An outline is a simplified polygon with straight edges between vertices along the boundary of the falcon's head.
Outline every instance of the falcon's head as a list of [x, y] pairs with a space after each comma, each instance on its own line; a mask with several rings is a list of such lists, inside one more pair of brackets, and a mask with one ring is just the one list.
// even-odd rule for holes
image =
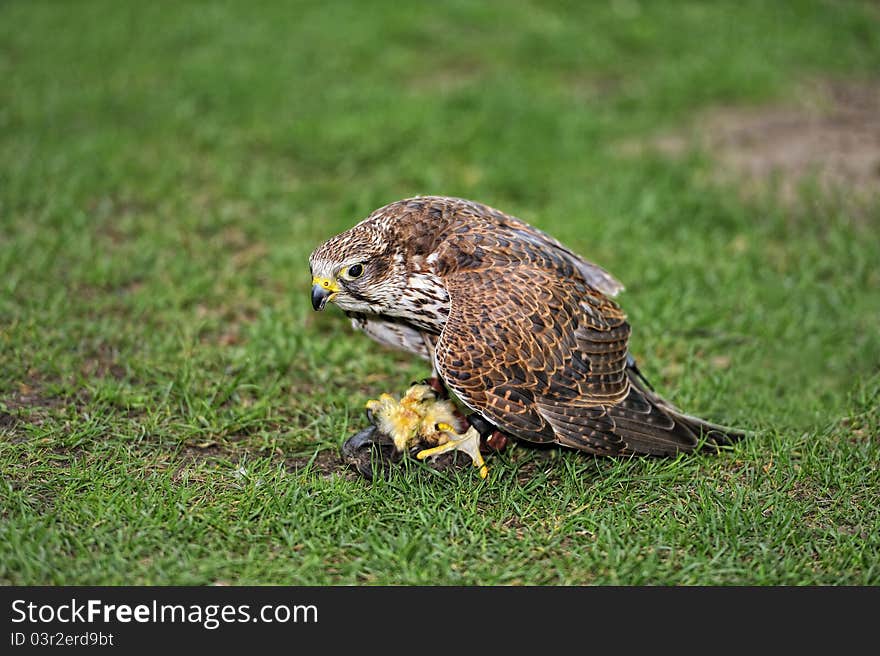
[[344, 311], [375, 313], [384, 313], [391, 309], [406, 292], [406, 268], [404, 255], [398, 242], [373, 221], [367, 220], [325, 242], [313, 251], [309, 259], [312, 278], [312, 289], [311, 296], [313, 308], [318, 311], [322, 310], [328, 301], [334, 302]]

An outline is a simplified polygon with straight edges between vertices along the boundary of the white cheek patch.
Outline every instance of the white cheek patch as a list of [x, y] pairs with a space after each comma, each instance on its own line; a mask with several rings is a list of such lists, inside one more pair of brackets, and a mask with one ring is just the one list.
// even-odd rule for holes
[[437, 276], [426, 272], [422, 272], [417, 275], [410, 276], [408, 280], [408, 287], [410, 290], [429, 291], [434, 292], [438, 289], [442, 289], [442, 284]]

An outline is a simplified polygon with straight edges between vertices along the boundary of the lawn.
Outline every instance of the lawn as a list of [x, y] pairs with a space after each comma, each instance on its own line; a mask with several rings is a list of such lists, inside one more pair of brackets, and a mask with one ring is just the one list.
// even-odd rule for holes
[[[880, 201], [803, 183], [794, 202], [766, 187], [748, 194], [706, 146], [673, 155], [649, 144], [689, 127], [715, 108], [755, 108], [792, 102], [818, 79], [877, 86], [880, 63], [880, 10], [871, 2], [676, 2], [344, 3], [32, 2], [0, 3], [0, 526], [0, 582], [7, 584], [880, 584]], [[418, 194], [456, 195], [481, 201], [527, 220], [608, 269], [628, 286], [620, 298], [633, 326], [632, 350], [658, 389], [688, 412], [755, 431], [755, 436], [718, 456], [617, 460], [518, 445], [491, 459], [486, 482], [469, 469], [440, 472], [412, 462], [373, 484], [358, 478], [338, 460], [341, 441], [366, 424], [363, 403], [430, 373], [422, 362], [375, 346], [334, 309], [311, 311], [307, 256], [316, 245], [390, 201]]]

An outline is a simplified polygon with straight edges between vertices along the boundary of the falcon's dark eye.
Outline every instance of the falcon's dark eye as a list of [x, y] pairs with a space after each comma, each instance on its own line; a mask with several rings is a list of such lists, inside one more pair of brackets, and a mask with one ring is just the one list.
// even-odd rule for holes
[[358, 278], [364, 274], [364, 268], [363, 264], [357, 263], [348, 267], [344, 274], [346, 278], [353, 279]]

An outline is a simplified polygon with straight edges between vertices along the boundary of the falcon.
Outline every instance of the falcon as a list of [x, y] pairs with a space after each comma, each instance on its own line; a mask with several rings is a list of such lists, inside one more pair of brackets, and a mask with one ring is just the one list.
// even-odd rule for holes
[[[670, 455], [716, 449], [744, 437], [744, 433], [685, 414], [656, 393], [641, 373], [628, 349], [631, 329], [624, 312], [613, 299], [624, 287], [602, 267], [587, 261], [545, 233], [519, 219], [480, 203], [451, 197], [419, 196], [384, 205], [353, 227], [321, 244], [310, 256], [311, 302], [316, 312], [333, 302], [351, 318], [353, 326], [377, 341], [428, 360], [433, 365], [432, 385], [453, 393], [468, 410], [466, 430], [460, 434], [449, 420], [435, 426], [444, 437], [416, 455], [421, 459], [454, 450], [466, 452], [486, 476], [478, 440], [496, 431], [529, 443], [556, 444], [598, 455]], [[377, 425], [393, 425], [405, 409], [387, 394], [367, 404], [373, 413], [380, 413]], [[398, 451], [419, 438], [415, 427], [394, 439]], [[411, 426], [423, 425], [421, 413]]]

